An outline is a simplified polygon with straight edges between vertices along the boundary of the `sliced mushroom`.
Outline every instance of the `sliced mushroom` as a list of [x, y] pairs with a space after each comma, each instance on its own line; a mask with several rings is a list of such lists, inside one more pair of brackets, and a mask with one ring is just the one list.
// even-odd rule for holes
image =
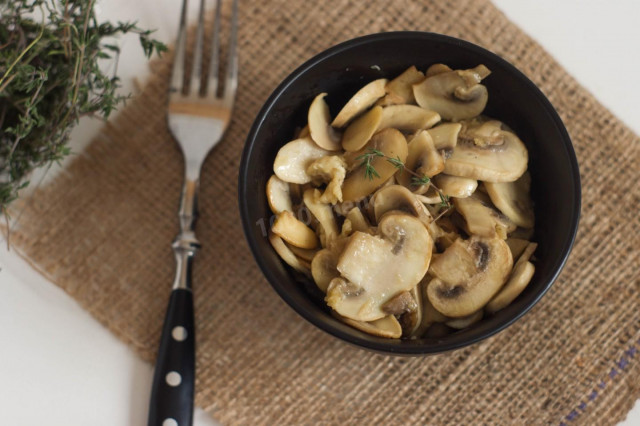
[[318, 251], [317, 249], [305, 249], [301, 248], [291, 245], [286, 246], [301, 260], [310, 264]]
[[437, 149], [449, 154], [457, 144], [458, 135], [462, 126], [460, 123], [442, 123], [427, 130], [427, 131], [432, 138], [434, 145]]
[[529, 173], [525, 172], [519, 179], [513, 182], [506, 182], [498, 183], [486, 182], [485, 187], [492, 201], [497, 208], [517, 225], [524, 228], [533, 228], [534, 224], [534, 214], [532, 202], [529, 194], [531, 182], [531, 178]]
[[409, 172], [410, 171], [420, 176], [425, 176], [430, 178], [441, 172], [445, 166], [444, 160], [435, 147], [432, 139], [428, 132], [423, 130], [418, 133], [408, 144], [408, 154], [404, 169], [396, 175], [399, 182], [401, 184], [417, 193], [423, 193], [427, 191], [429, 185], [414, 185], [413, 182], [414, 175]]
[[516, 238], [509, 237], [505, 240], [510, 249], [514, 260], [518, 259], [520, 255], [524, 252], [525, 248], [529, 245], [529, 241], [527, 240]]
[[[351, 171], [344, 181], [342, 192], [344, 201], [355, 201], [367, 196], [372, 193], [394, 175], [397, 170], [395, 166], [391, 164], [384, 158], [376, 156], [371, 160], [371, 165], [376, 171], [379, 176], [372, 176], [371, 180], [365, 173], [363, 164]], [[385, 129], [375, 134], [363, 149], [354, 154], [361, 153], [358, 155], [365, 154], [370, 149], [375, 149], [381, 152], [386, 156], [392, 158], [398, 158], [401, 162], [405, 162], [407, 157], [407, 144], [405, 138], [398, 130], [392, 129]]]
[[417, 303], [410, 291], [405, 291], [400, 293], [393, 297], [383, 304], [381, 306], [382, 311], [390, 315], [400, 315], [410, 311], [413, 311], [417, 309]]
[[439, 174], [434, 177], [434, 183], [446, 196], [458, 198], [465, 198], [471, 196], [477, 188], [478, 184], [477, 180], [443, 174]]
[[358, 321], [335, 314], [339, 319], [348, 325], [359, 330], [371, 335], [388, 338], [400, 338], [402, 334], [402, 329], [400, 324], [396, 318], [392, 315], [389, 315], [377, 320], [369, 322]]
[[419, 106], [438, 112], [443, 119], [456, 121], [477, 116], [484, 110], [488, 99], [488, 93], [486, 87], [479, 82], [490, 73], [482, 64], [475, 68], [466, 70], [459, 70], [439, 73], [428, 77], [422, 82], [413, 86], [414, 95]]
[[280, 237], [289, 244], [306, 249], [312, 249], [318, 246], [318, 240], [315, 233], [309, 227], [299, 220], [289, 211], [284, 211], [277, 215], [276, 219], [272, 227], [272, 232]]
[[324, 191], [317, 201], [325, 203], [335, 204], [342, 201], [342, 185], [346, 176], [346, 162], [342, 156], [333, 155], [319, 158], [310, 164], [307, 170], [307, 174], [311, 177], [314, 184], [319, 185], [326, 183], [327, 185]]
[[400, 315], [399, 319], [403, 332], [403, 336], [411, 338], [417, 337], [422, 321], [423, 310], [422, 295], [421, 290], [418, 285], [411, 290], [410, 294], [416, 306]]
[[327, 241], [330, 241], [337, 237], [339, 233], [337, 224], [331, 206], [319, 201], [321, 194], [318, 189], [308, 188], [303, 194], [303, 200], [305, 205], [317, 220], [318, 220], [324, 231], [325, 237]]
[[315, 97], [308, 111], [308, 124], [310, 136], [315, 143], [322, 148], [331, 151], [335, 151], [341, 149], [341, 135], [333, 129], [330, 124], [330, 115], [328, 106], [324, 100], [327, 93], [321, 93]]
[[306, 126], [301, 129], [300, 130], [297, 136], [297, 138], [300, 138], [309, 137], [310, 135], [309, 125], [307, 124]]
[[279, 151], [274, 161], [274, 172], [278, 178], [286, 182], [301, 184], [311, 182], [311, 178], [306, 172], [309, 165], [314, 161], [320, 158], [331, 154], [331, 152], [318, 147], [310, 137], [303, 138], [294, 140], [284, 145]]
[[522, 141], [514, 133], [504, 130], [499, 131], [504, 138], [502, 145], [488, 145], [480, 146], [468, 140], [459, 140], [446, 162], [444, 171], [446, 174], [490, 182], [509, 182], [517, 180], [527, 170], [528, 152]]
[[348, 101], [335, 118], [331, 125], [338, 128], [344, 127], [350, 121], [373, 105], [378, 99], [385, 95], [385, 86], [387, 82], [387, 79], [379, 79], [371, 82], [363, 87]]
[[507, 279], [513, 265], [513, 260], [508, 246], [503, 240], [496, 238], [487, 238], [473, 237], [468, 240], [458, 239], [443, 253], [433, 260], [429, 271], [435, 278], [428, 284], [427, 292], [429, 300], [438, 311], [447, 316], [458, 318], [470, 315], [481, 309], [499, 290]]
[[382, 119], [383, 108], [379, 106], [376, 106], [353, 121], [345, 130], [342, 141], [342, 146], [345, 151], [349, 151], [351, 152], [360, 150], [370, 140], [372, 136], [378, 129]]
[[490, 313], [496, 312], [506, 307], [518, 297], [530, 282], [535, 272], [535, 267], [531, 262], [527, 261], [516, 265], [509, 280], [499, 292], [489, 301], [485, 307], [486, 311]]
[[469, 142], [481, 147], [484, 147], [490, 145], [501, 145], [504, 141], [504, 134], [501, 130], [508, 130], [504, 124], [497, 120], [492, 120], [485, 117], [478, 117], [461, 123], [462, 127], [458, 137], [459, 140]]
[[299, 272], [309, 275], [309, 270], [303, 262], [301, 262], [279, 236], [273, 233], [269, 233], [269, 241], [272, 246], [278, 255], [290, 266]]
[[419, 299], [421, 303], [420, 307], [421, 309], [421, 313], [420, 322], [412, 332], [411, 337], [418, 338], [423, 336], [428, 328], [433, 324], [437, 322], [445, 322], [448, 318], [436, 310], [428, 299], [427, 292], [427, 285], [433, 278], [427, 274], [420, 283], [416, 287], [416, 291], [419, 295]]
[[425, 226], [432, 222], [432, 217], [421, 202], [405, 187], [398, 185], [392, 185], [383, 188], [377, 192], [373, 202], [374, 213], [376, 222], [380, 222], [385, 214], [392, 211], [396, 212], [398, 211], [410, 214], [418, 218]]
[[351, 222], [353, 231], [370, 232], [370, 225], [369, 223], [358, 207], [355, 207], [349, 211], [345, 218]]
[[381, 119], [379, 123], [378, 129], [393, 128], [403, 131], [410, 132], [430, 128], [440, 121], [440, 116], [436, 112], [427, 110], [413, 105], [404, 105], [393, 105], [382, 108], [381, 115]]
[[326, 293], [328, 287], [330, 283], [334, 278], [338, 278], [340, 274], [337, 269], [337, 258], [331, 250], [327, 249], [322, 249], [315, 255], [311, 262], [311, 273], [314, 281], [320, 290]]
[[430, 77], [436, 75], [453, 71], [450, 67], [445, 64], [439, 63], [437, 63], [432, 65], [427, 69], [426, 73], [426, 77]]
[[480, 198], [480, 194], [465, 198], [454, 198], [453, 203], [457, 211], [464, 217], [466, 224], [466, 229], [469, 234], [490, 238], [498, 237], [502, 239], [506, 239], [509, 232], [516, 229], [515, 224]]
[[388, 82], [385, 87], [386, 95], [376, 103], [379, 105], [386, 106], [390, 105], [411, 104], [415, 103], [412, 85], [423, 81], [426, 76], [414, 66], [411, 66], [396, 78]]
[[451, 319], [445, 322], [446, 325], [450, 327], [458, 330], [466, 328], [476, 323], [482, 319], [484, 311], [480, 310], [476, 312], [464, 317], [457, 318]]
[[276, 175], [272, 175], [268, 181], [266, 188], [267, 198], [270, 208], [275, 215], [286, 210], [293, 211], [289, 184], [279, 179]]
[[534, 234], [534, 228], [526, 228], [518, 227], [513, 232], [509, 233], [509, 237], [512, 238], [516, 238], [529, 240], [533, 238]]
[[428, 269], [433, 244], [430, 236], [423, 224], [417, 218], [404, 214], [386, 214], [379, 224], [378, 229], [379, 236], [374, 236], [360, 232], [355, 232], [341, 255], [337, 267], [343, 278], [334, 279], [328, 288], [326, 300], [329, 306], [345, 317], [362, 321], [372, 321], [386, 316], [381, 307], [390, 299], [402, 292], [411, 290], [422, 278]]
[[533, 254], [537, 248], [538, 244], [532, 242], [527, 245], [527, 246], [523, 251], [521, 255], [518, 258], [516, 262], [516, 266], [522, 263], [529, 261]]

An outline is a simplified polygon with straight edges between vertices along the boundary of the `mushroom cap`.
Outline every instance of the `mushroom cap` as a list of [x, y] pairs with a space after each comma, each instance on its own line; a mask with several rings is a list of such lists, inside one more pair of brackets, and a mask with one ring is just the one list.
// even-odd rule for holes
[[459, 133], [462, 127], [461, 123], [442, 123], [427, 130], [427, 131], [432, 138], [435, 148], [439, 150], [453, 150], [457, 143]]
[[456, 209], [465, 219], [467, 231], [471, 234], [491, 238], [498, 237], [502, 239], [506, 239], [509, 232], [514, 231], [517, 227], [509, 219], [491, 206], [488, 201], [482, 198], [487, 196], [483, 194], [474, 194], [473, 196], [462, 198], [455, 198], [453, 202]]
[[381, 117], [378, 128], [380, 130], [386, 128], [393, 128], [404, 131], [409, 132], [430, 128], [440, 121], [440, 115], [436, 112], [427, 110], [415, 105], [404, 105], [393, 105], [382, 108]]
[[463, 329], [481, 320], [483, 316], [483, 311], [481, 309], [476, 312], [464, 317], [456, 318], [451, 319], [445, 322], [446, 325], [450, 327], [458, 330]]
[[280, 237], [289, 244], [306, 249], [311, 249], [316, 248], [318, 244], [318, 240], [315, 233], [309, 227], [299, 220], [289, 211], [284, 211], [277, 215], [277, 216], [272, 227], [272, 232]]
[[412, 215], [418, 218], [425, 226], [432, 222], [432, 217], [417, 197], [406, 188], [400, 185], [391, 185], [383, 188], [377, 192], [373, 201], [373, 205], [376, 222], [380, 222], [385, 214], [391, 211], [401, 211]]
[[370, 140], [372, 135], [378, 130], [382, 117], [383, 108], [379, 106], [376, 106], [353, 121], [345, 130], [342, 141], [342, 146], [345, 151], [349, 151], [351, 152], [360, 150]]
[[[371, 166], [375, 168], [379, 176], [374, 176], [370, 180], [365, 174], [364, 166], [358, 166], [349, 173], [343, 184], [342, 192], [344, 201], [356, 201], [371, 194], [396, 173], [397, 168], [384, 158], [375, 156], [371, 162]], [[386, 156], [392, 158], [399, 158], [401, 162], [405, 162], [407, 155], [407, 145], [406, 140], [402, 134], [398, 130], [389, 128], [381, 131], [375, 134], [363, 149], [353, 154], [361, 155], [367, 153], [369, 149], [375, 149], [380, 151]]]
[[434, 177], [434, 183], [442, 192], [446, 196], [458, 198], [465, 198], [470, 196], [474, 193], [478, 186], [477, 180], [444, 174], [442, 173]]
[[408, 144], [408, 154], [404, 169], [396, 175], [399, 183], [410, 189], [417, 193], [423, 193], [427, 191], [429, 185], [423, 185], [417, 186], [412, 183], [413, 176], [409, 170], [421, 176], [426, 176], [430, 178], [441, 172], [445, 168], [445, 164], [444, 160], [435, 147], [432, 139], [428, 132], [424, 130], [417, 133]]
[[343, 127], [356, 117], [365, 111], [371, 106], [380, 98], [385, 95], [385, 86], [388, 80], [386, 79], [378, 79], [369, 83], [356, 92], [353, 96], [343, 107], [330, 125], [338, 128]]
[[528, 152], [523, 142], [512, 132], [504, 130], [499, 130], [504, 139], [502, 144], [496, 145], [491, 144], [479, 145], [469, 140], [459, 140], [445, 164], [444, 172], [450, 175], [470, 178], [487, 182], [509, 182], [517, 180], [527, 170]]
[[437, 310], [446, 316], [458, 318], [470, 315], [481, 309], [499, 290], [507, 279], [513, 265], [513, 261], [509, 248], [505, 242], [498, 238], [473, 237], [468, 240], [458, 239], [432, 262], [429, 272], [435, 277], [428, 285], [427, 294], [430, 301]]
[[310, 135], [313, 141], [321, 148], [331, 151], [336, 151], [341, 149], [340, 139], [341, 140], [340, 134], [333, 129], [330, 125], [330, 115], [328, 106], [324, 100], [327, 93], [321, 93], [315, 97], [310, 106], [308, 113], [308, 126]]
[[355, 320], [372, 321], [388, 315], [381, 309], [385, 302], [400, 293], [411, 290], [422, 278], [428, 269], [431, 256], [432, 240], [424, 225], [417, 219], [405, 214], [389, 214], [384, 216], [378, 227], [379, 237], [355, 231], [340, 257], [337, 267], [343, 278], [334, 279], [328, 288], [326, 302], [341, 315]]
[[531, 178], [529, 173], [525, 172], [519, 179], [513, 182], [499, 182], [501, 183], [486, 182], [485, 187], [490, 198], [494, 205], [506, 216], [518, 226], [525, 228], [533, 228], [535, 220], [532, 201], [529, 194], [531, 182]]
[[535, 267], [531, 262], [525, 261], [516, 265], [508, 281], [498, 293], [489, 301], [485, 307], [486, 311], [490, 313], [496, 312], [506, 307], [518, 297], [530, 282], [535, 272]]
[[266, 187], [267, 198], [270, 208], [275, 215], [285, 210], [291, 211], [293, 210], [290, 191], [289, 183], [283, 181], [273, 174], [268, 181]]
[[274, 161], [274, 172], [282, 181], [299, 184], [303, 184], [311, 182], [311, 178], [307, 173], [308, 166], [314, 161], [324, 156], [330, 155], [331, 152], [321, 148], [309, 137], [296, 139], [285, 144], [278, 152]]
[[385, 106], [403, 104], [415, 104], [415, 99], [412, 86], [424, 80], [425, 75], [414, 66], [411, 66], [397, 77], [387, 83], [385, 87], [386, 95], [375, 104]]
[[484, 85], [479, 84], [482, 79], [480, 71], [477, 67], [473, 69], [442, 72], [433, 74], [420, 83], [413, 85], [414, 94], [417, 104], [423, 108], [435, 111], [445, 120], [457, 121], [477, 116], [484, 110], [488, 99], [488, 92]]
[[337, 269], [337, 257], [330, 249], [322, 249], [315, 255], [311, 262], [311, 273], [314, 281], [320, 290], [326, 293], [328, 287], [330, 283], [334, 278], [338, 278], [340, 274]]

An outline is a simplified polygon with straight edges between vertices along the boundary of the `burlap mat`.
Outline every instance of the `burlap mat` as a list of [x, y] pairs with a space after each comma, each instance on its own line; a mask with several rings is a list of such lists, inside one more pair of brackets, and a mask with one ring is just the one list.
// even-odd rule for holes
[[[639, 139], [606, 110], [535, 43], [486, 0], [420, 2], [375, 0], [365, 2], [288, 0], [266, 1], [241, 1], [240, 60], [241, 80], [231, 129], [205, 165], [202, 180], [201, 214], [197, 233], [204, 244], [195, 265], [197, 329], [197, 403], [224, 424], [545, 424], [550, 423], [613, 424], [623, 419], [640, 393], [640, 277], [637, 270], [640, 253], [640, 148]], [[583, 187], [583, 215], [577, 243], [560, 279], [531, 312], [499, 335], [462, 350], [424, 358], [402, 358], [377, 355], [344, 344], [309, 325], [284, 304], [265, 281], [254, 262], [242, 235], [236, 200], [237, 171], [245, 136], [262, 103], [282, 78], [309, 57], [334, 44], [359, 35], [388, 30], [426, 30], [460, 37], [489, 48], [513, 63], [537, 83], [556, 106], [573, 139], [581, 167]], [[22, 217], [20, 228], [13, 236], [13, 245], [53, 282], [60, 286], [148, 362], [154, 359], [174, 268], [173, 255], [169, 245], [177, 231], [176, 211], [182, 176], [182, 160], [165, 124], [166, 87], [171, 55], [155, 65], [145, 89], [52, 184], [37, 192]]]

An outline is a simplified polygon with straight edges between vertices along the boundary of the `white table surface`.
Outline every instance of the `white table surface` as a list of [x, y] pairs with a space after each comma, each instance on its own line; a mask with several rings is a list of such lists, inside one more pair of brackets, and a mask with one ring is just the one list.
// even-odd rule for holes
[[[1, 243], [0, 254], [0, 378], [0, 425], [142, 425], [146, 422], [152, 367], [138, 359], [135, 354], [91, 317], [61, 290], [43, 278], [13, 252], [8, 252]], [[635, 83], [640, 65], [640, 27], [636, 24], [640, 13], [640, 3], [635, 0], [536, 0], [495, 0], [496, 4], [514, 21], [535, 38], [601, 101], [634, 130], [640, 134], [640, 86]], [[113, 20], [138, 20], [143, 27], [158, 28], [157, 37], [169, 42], [175, 32], [180, 0], [104, 0], [98, 3], [100, 16]], [[138, 53], [137, 39], [127, 38], [120, 41], [124, 48], [123, 57], [134, 59], [121, 62], [119, 70], [127, 89], [132, 88], [132, 76], [144, 76], [146, 65]], [[73, 133], [73, 145], [80, 150], [100, 124], [87, 122]], [[640, 404], [636, 404], [623, 425], [640, 425]], [[195, 425], [211, 425], [216, 424], [201, 410], [197, 410]]]

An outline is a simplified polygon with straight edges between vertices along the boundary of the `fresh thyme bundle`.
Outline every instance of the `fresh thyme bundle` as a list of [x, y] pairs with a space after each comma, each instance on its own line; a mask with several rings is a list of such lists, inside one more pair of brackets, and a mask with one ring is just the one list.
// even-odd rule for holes
[[150, 38], [151, 31], [141, 29], [131, 22], [98, 22], [95, 15], [94, 0], [0, 0], [0, 208], [5, 214], [7, 205], [18, 197], [19, 191], [28, 185], [27, 178], [32, 170], [60, 160], [69, 153], [68, 141], [71, 128], [84, 116], [94, 116], [106, 119], [127, 97], [116, 93], [120, 85], [117, 76], [105, 74], [100, 68], [98, 61], [111, 58], [117, 61], [118, 47], [108, 40], [123, 33], [137, 33], [146, 57], [166, 49], [163, 44]]

